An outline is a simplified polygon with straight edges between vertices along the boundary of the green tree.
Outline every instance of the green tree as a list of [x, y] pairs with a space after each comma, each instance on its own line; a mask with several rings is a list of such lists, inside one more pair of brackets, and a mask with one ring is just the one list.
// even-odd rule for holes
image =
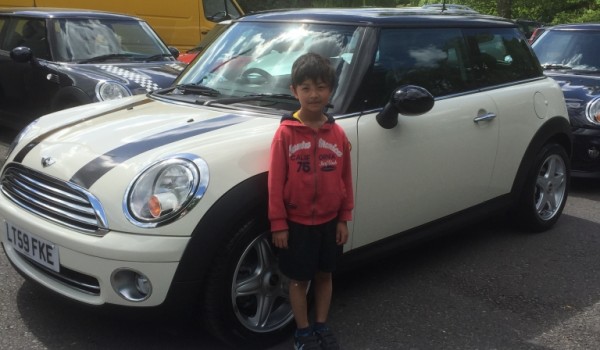
[[512, 0], [497, 0], [497, 11], [500, 16], [507, 18], [512, 18]]

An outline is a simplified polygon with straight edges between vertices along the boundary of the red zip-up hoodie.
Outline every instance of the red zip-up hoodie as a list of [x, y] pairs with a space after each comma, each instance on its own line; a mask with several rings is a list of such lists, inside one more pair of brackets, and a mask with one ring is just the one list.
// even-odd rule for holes
[[270, 157], [270, 166], [268, 179], [269, 193], [269, 216], [272, 232], [288, 229], [287, 220], [306, 225], [317, 225], [325, 223], [336, 218], [341, 221], [348, 221], [352, 219], [352, 211], [354, 204], [350, 154], [351, 146], [342, 128], [329, 115], [327, 121], [316, 131], [291, 115], [284, 115], [272, 141]]

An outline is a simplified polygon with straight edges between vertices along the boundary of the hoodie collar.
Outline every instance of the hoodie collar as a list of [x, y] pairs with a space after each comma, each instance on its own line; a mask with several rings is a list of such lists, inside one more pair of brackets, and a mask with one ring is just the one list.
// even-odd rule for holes
[[[302, 122], [297, 116], [298, 111], [297, 111], [292, 114], [293, 113], [287, 113], [282, 116], [280, 123], [283, 124], [290, 126], [305, 126]], [[328, 113], [324, 113], [327, 118], [326, 123], [325, 121], [324, 126], [328, 124], [332, 124], [335, 123], [335, 119], [329, 114]]]

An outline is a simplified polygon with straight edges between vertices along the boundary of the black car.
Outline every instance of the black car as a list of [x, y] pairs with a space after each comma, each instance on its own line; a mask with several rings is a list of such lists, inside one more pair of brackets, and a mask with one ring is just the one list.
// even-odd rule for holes
[[93, 102], [146, 93], [170, 85], [186, 65], [176, 60], [178, 50], [166, 46], [148, 24], [141, 19], [124, 15], [83, 10], [45, 9], [41, 8], [29, 9], [0, 9], [0, 123], [5, 126], [20, 129], [39, 116], [66, 108]]
[[572, 164], [573, 176], [600, 178], [600, 48], [598, 44], [600, 40], [600, 24], [569, 24], [546, 28], [544, 32], [532, 45], [547, 75], [558, 81], [562, 88], [567, 105], [574, 136], [574, 144]]

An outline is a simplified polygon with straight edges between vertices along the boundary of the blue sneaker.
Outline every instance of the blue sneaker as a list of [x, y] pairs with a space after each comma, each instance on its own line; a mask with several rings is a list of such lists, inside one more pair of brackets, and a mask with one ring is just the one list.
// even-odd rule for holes
[[334, 334], [329, 328], [326, 327], [321, 329], [315, 330], [314, 332], [320, 344], [320, 348], [324, 350], [339, 350], [340, 347]]
[[304, 336], [295, 336], [294, 339], [294, 349], [297, 350], [320, 350], [321, 348], [319, 344], [318, 338], [313, 334], [311, 333], [310, 335]]

